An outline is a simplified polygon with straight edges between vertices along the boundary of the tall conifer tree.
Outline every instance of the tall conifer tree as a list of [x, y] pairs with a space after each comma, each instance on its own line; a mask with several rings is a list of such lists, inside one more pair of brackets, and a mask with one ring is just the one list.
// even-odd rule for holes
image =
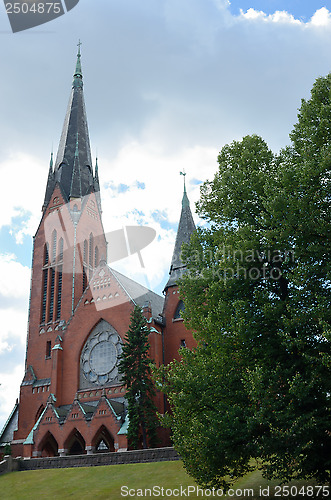
[[149, 339], [148, 341], [149, 330], [146, 319], [143, 315], [140, 306], [135, 306], [131, 316], [130, 326], [125, 339], [126, 343], [123, 347], [119, 369], [122, 374], [122, 379], [127, 388], [126, 396], [128, 403], [129, 422], [128, 435], [128, 439], [131, 447], [135, 449], [139, 447], [139, 437], [142, 436], [143, 448], [152, 447], [156, 445], [156, 433], [157, 423], [156, 408], [152, 398], [155, 394], [155, 389], [151, 377], [151, 360], [149, 357]]

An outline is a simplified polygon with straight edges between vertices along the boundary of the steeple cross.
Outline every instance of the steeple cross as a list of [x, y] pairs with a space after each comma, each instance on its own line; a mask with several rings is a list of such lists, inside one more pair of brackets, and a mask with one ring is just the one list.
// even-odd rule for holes
[[80, 48], [82, 44], [82, 43], [79, 38], [79, 41], [77, 45], [78, 47], [78, 52], [80, 55]]

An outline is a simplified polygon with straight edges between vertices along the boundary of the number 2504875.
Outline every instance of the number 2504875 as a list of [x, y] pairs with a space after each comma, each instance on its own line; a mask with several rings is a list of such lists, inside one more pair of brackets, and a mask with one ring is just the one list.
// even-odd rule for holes
[[47, 2], [43, 3], [39, 2], [32, 3], [22, 2], [24, 3], [14, 2], [6, 2], [6, 8], [7, 14], [26, 14], [30, 13], [37, 14], [50, 14], [48, 13], [60, 14], [62, 11], [62, 4], [59, 2]]

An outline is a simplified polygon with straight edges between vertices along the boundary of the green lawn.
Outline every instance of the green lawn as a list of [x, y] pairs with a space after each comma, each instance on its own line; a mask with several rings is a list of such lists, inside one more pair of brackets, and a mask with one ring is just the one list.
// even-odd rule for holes
[[[186, 474], [181, 462], [177, 461], [166, 462], [90, 467], [17, 472], [0, 476], [0, 500], [38, 500], [75, 499], [110, 500], [140, 498], [231, 498], [212, 494], [208, 497], [192, 492], [188, 495], [187, 486], [195, 486], [195, 482]], [[295, 497], [282, 495], [274, 497], [274, 487], [277, 483], [268, 482], [262, 478], [259, 471], [255, 471], [236, 483], [231, 497], [236, 499], [247, 498], [261, 499], [266, 498], [285, 498], [290, 499]], [[160, 490], [156, 491], [159, 495], [150, 496], [148, 490], [146, 495], [142, 496], [138, 489], [153, 488], [153, 486], [164, 487], [164, 495]], [[266, 488], [270, 486], [270, 496], [260, 496], [260, 487]], [[121, 489], [125, 486], [136, 491], [121, 497]], [[173, 490], [182, 487], [187, 495], [178, 496], [176, 490], [173, 494], [167, 490]], [[297, 498], [313, 498], [309, 495], [301, 495]], [[324, 498], [321, 492], [318, 498]], [[252, 489], [255, 496], [250, 495]], [[242, 489], [243, 494], [239, 495]]]

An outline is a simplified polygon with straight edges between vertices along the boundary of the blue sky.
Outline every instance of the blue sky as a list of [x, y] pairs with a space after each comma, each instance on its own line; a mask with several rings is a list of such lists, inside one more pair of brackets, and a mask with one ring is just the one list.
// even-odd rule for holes
[[78, 39], [82, 39], [82, 60], [85, 96], [93, 156], [98, 156], [105, 230], [110, 233], [127, 225], [141, 224], [153, 227], [158, 236], [141, 254], [147, 269], [141, 269], [137, 254], [115, 264], [117, 269], [160, 292], [166, 282], [180, 211], [183, 183], [179, 172], [185, 167], [188, 193], [193, 211], [199, 196], [199, 184], [215, 174], [217, 155], [223, 145], [253, 132], [261, 135], [275, 152], [289, 143], [288, 135], [295, 121], [301, 98], [308, 97], [315, 78], [331, 71], [331, 7], [329, 2], [240, 0], [231, 2], [220, 0], [81, 0], [72, 11], [52, 22], [25, 32], [12, 34], [3, 4], [0, 4], [0, 171], [3, 180], [0, 203], [0, 427], [8, 416], [19, 392], [19, 385], [23, 376], [30, 279], [32, 238], [39, 224], [51, 150], [56, 153], [71, 87]]

